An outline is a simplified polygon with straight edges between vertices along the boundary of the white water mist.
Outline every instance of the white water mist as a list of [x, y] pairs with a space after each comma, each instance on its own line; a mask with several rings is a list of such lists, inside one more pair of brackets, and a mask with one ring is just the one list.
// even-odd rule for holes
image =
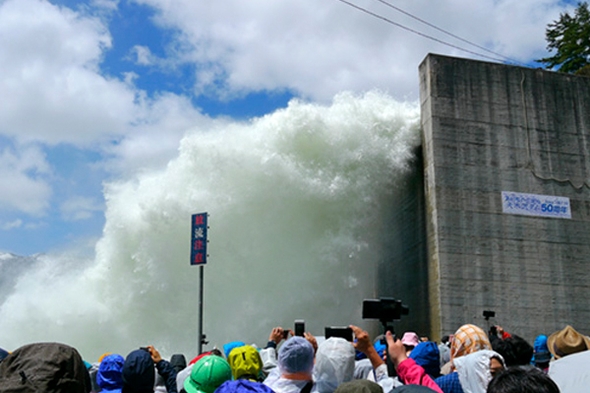
[[307, 330], [321, 336], [325, 325], [363, 324], [360, 311], [363, 298], [375, 296], [375, 264], [390, 235], [381, 231], [384, 207], [395, 203], [391, 193], [413, 158], [412, 151], [420, 142], [418, 104], [399, 103], [383, 93], [371, 92], [359, 98], [349, 94], [337, 95], [330, 107], [292, 101], [287, 108], [247, 123], [235, 123], [218, 129], [190, 130], [180, 144], [179, 156], [158, 172], [139, 174], [134, 180], [108, 184], [105, 189], [106, 219], [103, 236], [96, 245], [96, 255], [87, 268], [74, 259], [45, 257], [39, 268], [21, 277], [15, 289], [0, 307], [0, 346], [10, 349], [33, 341], [61, 341], [76, 347], [90, 362], [106, 351], [124, 354], [137, 347], [152, 343], [165, 354], [182, 353], [194, 357], [197, 344], [198, 268], [189, 266], [191, 213], [209, 212], [209, 263], [205, 268], [204, 307], [204, 330], [212, 348], [237, 339], [264, 345], [273, 326], [292, 327], [293, 319], [305, 319]]

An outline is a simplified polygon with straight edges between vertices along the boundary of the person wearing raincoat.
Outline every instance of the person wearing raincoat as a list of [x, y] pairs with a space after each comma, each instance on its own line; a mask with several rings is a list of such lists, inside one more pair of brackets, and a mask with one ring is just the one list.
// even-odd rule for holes
[[315, 353], [314, 348], [310, 342], [305, 338], [299, 336], [295, 336], [288, 339], [280, 348], [278, 354], [278, 367], [272, 370], [263, 383], [268, 386], [276, 393], [309, 393], [313, 387], [312, 371], [314, 364], [314, 357]]
[[444, 393], [461, 393], [465, 392], [474, 393], [486, 393], [487, 386], [493, 377], [505, 368], [504, 360], [501, 355], [494, 351], [490, 350], [480, 350], [460, 357], [454, 358], [453, 364], [456, 371], [435, 380]]
[[316, 355], [315, 364], [313, 371], [313, 378], [316, 383], [312, 392], [323, 393], [333, 393], [339, 385], [352, 380], [355, 367], [355, 350], [351, 342], [349, 342], [342, 338], [334, 337], [330, 337], [319, 345]]
[[116, 354], [111, 354], [104, 357], [100, 363], [96, 375], [96, 383], [101, 390], [101, 392], [108, 393], [121, 393], [123, 385], [122, 373], [124, 362], [123, 356]]

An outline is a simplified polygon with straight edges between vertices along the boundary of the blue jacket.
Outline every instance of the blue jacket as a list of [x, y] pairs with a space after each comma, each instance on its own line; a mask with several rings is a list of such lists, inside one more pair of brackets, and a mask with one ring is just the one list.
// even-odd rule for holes
[[[153, 393], [155, 381], [155, 373], [153, 361], [149, 352], [143, 349], [139, 349], [131, 352], [127, 357], [123, 366], [122, 375], [124, 383], [122, 393]], [[168, 361], [162, 360], [155, 365], [158, 372], [164, 379], [166, 388], [168, 393], [177, 393], [176, 379], [177, 373]]]

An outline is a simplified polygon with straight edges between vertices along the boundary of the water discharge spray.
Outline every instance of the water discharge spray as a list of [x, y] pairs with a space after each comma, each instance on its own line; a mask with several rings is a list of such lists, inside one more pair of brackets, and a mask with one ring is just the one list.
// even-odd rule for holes
[[35, 341], [60, 341], [78, 348], [85, 358], [92, 361], [106, 351], [127, 354], [130, 350], [152, 343], [164, 354], [182, 353], [195, 356], [198, 324], [198, 268], [189, 267], [191, 213], [209, 212], [209, 262], [205, 269], [204, 308], [204, 331], [211, 347], [237, 340], [264, 345], [272, 326], [292, 327], [294, 319], [305, 319], [307, 331], [322, 336], [325, 326], [361, 324], [362, 299], [375, 296], [375, 264], [390, 235], [382, 231], [385, 209], [395, 203], [392, 192], [412, 161], [414, 148], [420, 144], [418, 104], [401, 103], [377, 91], [358, 97], [344, 93], [336, 96], [330, 107], [292, 101], [288, 107], [246, 123], [233, 123], [218, 129], [190, 130], [181, 142], [178, 156], [159, 171], [139, 174], [134, 179], [107, 184], [105, 188], [106, 223], [93, 260], [83, 270], [79, 262], [47, 256], [36, 270], [24, 274], [0, 308], [1, 345], [10, 349]]

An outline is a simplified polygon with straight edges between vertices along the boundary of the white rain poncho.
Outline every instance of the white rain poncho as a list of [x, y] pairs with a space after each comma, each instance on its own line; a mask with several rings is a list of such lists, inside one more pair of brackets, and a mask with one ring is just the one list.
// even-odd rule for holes
[[568, 355], [551, 362], [548, 374], [558, 386], [561, 393], [587, 393], [590, 388], [590, 350]]
[[355, 367], [355, 350], [352, 344], [344, 339], [335, 337], [331, 337], [319, 345], [315, 359], [315, 363], [313, 371], [313, 376], [315, 383], [314, 392], [323, 393], [333, 393], [339, 385], [352, 380]]
[[470, 354], [456, 358], [453, 361], [455, 368], [458, 374], [460, 383], [464, 393], [485, 393], [487, 389], [487, 386], [492, 378], [490, 367], [490, 361], [493, 356], [499, 359], [504, 366], [504, 361], [501, 355], [494, 351], [490, 350], [480, 350]]

